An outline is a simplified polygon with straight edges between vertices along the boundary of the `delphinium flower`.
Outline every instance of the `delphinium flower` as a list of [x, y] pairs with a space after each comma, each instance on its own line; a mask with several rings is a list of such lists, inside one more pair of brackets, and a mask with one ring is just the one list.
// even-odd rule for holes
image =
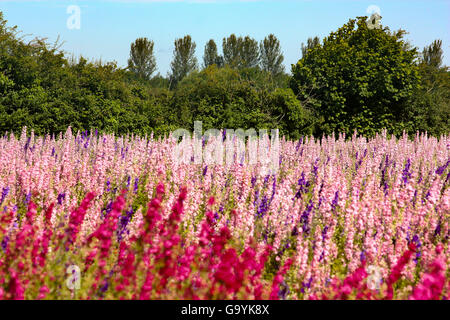
[[398, 280], [401, 276], [401, 273], [415, 251], [416, 250], [416, 246], [414, 243], [410, 243], [409, 246], [408, 250], [403, 254], [397, 263], [392, 269], [390, 274], [386, 282], [387, 284], [387, 292], [385, 298], [389, 300], [393, 298], [393, 286]]
[[442, 175], [443, 173], [449, 165], [450, 163], [450, 159], [446, 162], [447, 163], [441, 166], [436, 169], [435, 173], [439, 175]]
[[118, 223], [117, 222], [121, 214], [121, 212], [125, 203], [124, 191], [121, 196], [117, 197], [112, 206], [112, 211], [95, 232], [90, 235], [87, 240], [91, 241], [92, 238], [96, 238], [100, 240], [100, 259], [106, 259], [109, 253], [109, 249], [111, 245], [111, 240], [113, 233], [117, 228]]
[[83, 221], [88, 208], [89, 208], [90, 202], [95, 198], [95, 193], [89, 192], [83, 200], [80, 206], [75, 210], [71, 214], [69, 220], [68, 227], [66, 231], [67, 235], [67, 244], [73, 244], [76, 240], [77, 235], [79, 231], [80, 226]]
[[280, 285], [283, 281], [283, 278], [287, 272], [290, 268], [293, 262], [293, 259], [289, 258], [280, 269], [275, 276], [273, 281], [272, 283], [272, 287], [271, 292], [269, 298], [271, 300], [278, 300], [280, 296]]
[[412, 294], [409, 299], [414, 300], [440, 300], [446, 281], [448, 284], [448, 279], [446, 279], [446, 274], [447, 268], [443, 255], [442, 257], [443, 247], [440, 243], [436, 248], [436, 253], [437, 255], [433, 262], [428, 266], [428, 272], [423, 275], [421, 279], [419, 284], [415, 287]]
[[8, 194], [10, 189], [9, 187], [4, 187], [6, 188], [3, 188], [0, 200], [0, 205], [2, 204]]
[[411, 162], [409, 158], [408, 158], [402, 173], [402, 182], [405, 184], [407, 184], [409, 179], [411, 178], [411, 172], [409, 171], [411, 166]]

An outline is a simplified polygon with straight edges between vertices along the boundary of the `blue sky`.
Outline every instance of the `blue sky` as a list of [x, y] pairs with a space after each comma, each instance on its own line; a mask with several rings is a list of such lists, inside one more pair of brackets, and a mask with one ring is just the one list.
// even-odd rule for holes
[[[421, 50], [435, 39], [443, 39], [444, 63], [450, 66], [450, 0], [391, 0], [387, 1], [341, 0], [280, 0], [276, 1], [264, 0], [173, 0], [169, 1], [159, 0], [69, 0], [0, 0], [0, 8], [10, 26], [17, 25], [24, 35], [47, 37], [49, 41], [54, 41], [59, 36], [64, 42], [62, 49], [69, 54], [82, 55], [91, 60], [100, 58], [104, 61], [116, 61], [119, 66], [125, 66], [129, 53], [130, 43], [139, 37], [147, 37], [155, 41], [155, 53], [159, 72], [164, 76], [169, 70], [173, 52], [173, 41], [189, 33], [197, 44], [196, 55], [201, 64], [205, 43], [211, 38], [215, 40], [221, 52], [222, 39], [232, 33], [243, 36], [249, 35], [259, 41], [272, 32], [279, 38], [285, 58], [286, 71], [290, 71], [292, 63], [296, 63], [301, 56], [301, 43], [316, 35], [322, 38], [340, 27], [351, 18], [368, 15], [367, 10], [369, 6], [374, 5], [381, 9], [382, 25], [387, 26], [392, 30], [404, 29], [410, 33], [405, 37]], [[80, 29], [69, 29], [66, 22], [70, 16], [66, 8], [71, 5], [78, 5], [81, 10], [81, 20]]]

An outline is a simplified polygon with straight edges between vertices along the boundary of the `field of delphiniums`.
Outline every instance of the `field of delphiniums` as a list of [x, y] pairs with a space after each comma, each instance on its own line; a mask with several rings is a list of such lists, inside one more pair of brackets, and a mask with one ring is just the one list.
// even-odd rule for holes
[[298, 141], [280, 140], [279, 168], [276, 174], [265, 175], [258, 164], [236, 161], [233, 165], [175, 164], [171, 153], [177, 142], [171, 138], [100, 135], [96, 132], [72, 133], [70, 129], [58, 136], [36, 136], [24, 130], [21, 136], [6, 135], [0, 139], [0, 299], [448, 299], [449, 295], [450, 135], [435, 138], [422, 134], [398, 139], [381, 134], [371, 139], [356, 136], [344, 137], [305, 138]]

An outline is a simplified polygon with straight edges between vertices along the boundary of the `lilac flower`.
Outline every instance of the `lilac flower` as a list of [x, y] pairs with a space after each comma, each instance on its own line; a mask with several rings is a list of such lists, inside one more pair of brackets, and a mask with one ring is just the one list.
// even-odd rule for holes
[[448, 160], [446, 164], [442, 166], [438, 167], [438, 169], [434, 172], [439, 175], [440, 175], [444, 174], [443, 173], [449, 165], [450, 164], [450, 160]]
[[135, 178], [134, 185], [134, 193], [137, 194], [138, 188], [138, 186], [139, 178]]
[[107, 183], [107, 192], [110, 192], [111, 190], [110, 185], [110, 181], [108, 178]]
[[366, 260], [365, 251], [366, 250], [362, 250], [360, 256], [360, 261], [362, 262]]
[[332, 210], [336, 210], [335, 209], [338, 204], [339, 196], [339, 191], [336, 191], [335, 194], [335, 196], [332, 202], [332, 206], [331, 204]]
[[203, 170], [203, 176], [205, 176], [207, 172], [208, 168], [208, 166], [206, 165]]
[[322, 240], [324, 243], [326, 236], [327, 232], [329, 228], [328, 226], [325, 226], [322, 232]]
[[10, 188], [9, 187], [5, 187], [4, 189], [3, 187], [2, 194], [0, 200], [0, 205], [1, 205], [7, 196], [10, 190]]
[[323, 260], [322, 259], [324, 258], [324, 251], [322, 251], [321, 256], [319, 258], [319, 262]]
[[256, 181], [256, 177], [252, 177], [251, 180], [252, 189], [253, 188], [254, 188]]
[[103, 216], [102, 217], [104, 218], [111, 212], [112, 208], [112, 201], [110, 201], [106, 207], [107, 208], [102, 209]]
[[302, 226], [303, 232], [307, 234], [309, 233], [309, 229], [308, 224], [309, 215], [311, 212], [313, 207], [313, 203], [311, 199], [307, 207], [300, 217], [300, 223], [304, 224]]
[[298, 186], [299, 184], [300, 188], [295, 195], [295, 198], [301, 198], [301, 196], [303, 193], [307, 193], [308, 191], [309, 185], [310, 187], [310, 182], [305, 180], [304, 172], [302, 172], [301, 177], [298, 181]]
[[256, 217], [260, 218], [264, 217], [264, 216], [267, 211], [269, 206], [266, 195], [264, 195], [262, 200], [257, 210], [257, 212]]
[[410, 160], [408, 157], [407, 164], [406, 162], [405, 167], [402, 173], [402, 180], [404, 184], [407, 184], [409, 178], [410, 180], [411, 176], [411, 172], [409, 172], [411, 164]]
[[416, 250], [417, 250], [415, 258], [413, 260], [417, 265], [418, 261], [418, 260], [421, 256], [421, 251], [419, 250], [421, 246], [421, 243], [418, 236], [416, 235], [414, 235], [412, 241], [416, 246]]
[[31, 137], [28, 137], [27, 141], [24, 147], [24, 148], [25, 153], [29, 147], [31, 139]]
[[313, 166], [313, 173], [315, 178], [317, 177], [318, 167], [319, 158], [318, 157], [315, 161], [314, 165]]
[[284, 300], [286, 299], [286, 296], [290, 293], [289, 286], [285, 283], [287, 282], [283, 281], [279, 284], [279, 288], [278, 295], [279, 299]]
[[105, 280], [104, 284], [100, 289], [101, 292], [104, 293], [107, 291], [109, 285], [107, 280]]
[[256, 190], [255, 193], [255, 199], [253, 204], [256, 206], [257, 201], [258, 203], [259, 197], [259, 190]]
[[264, 179], [264, 188], [268, 182], [270, 175], [267, 175]]
[[438, 224], [435, 229], [434, 234], [435, 237], [439, 235], [440, 235], [441, 231], [441, 220], [439, 220]]
[[66, 194], [64, 193], [60, 193], [59, 195], [58, 193], [57, 200], [59, 205], [62, 205], [63, 200], [65, 200], [65, 198]]
[[123, 237], [123, 233], [124, 233], [127, 227], [127, 226], [131, 219], [133, 214], [133, 210], [131, 206], [130, 208], [131, 209], [127, 211], [125, 216], [121, 216], [119, 220], [118, 221], [119, 226], [118, 227], [118, 232], [117, 237], [119, 242], [122, 241]]
[[30, 202], [31, 198], [31, 192], [30, 192], [26, 195], [25, 202], [27, 204]]
[[10, 239], [8, 235], [6, 235], [3, 239], [1, 243], [1, 248], [2, 248], [5, 253], [6, 251], [6, 250], [8, 243]]

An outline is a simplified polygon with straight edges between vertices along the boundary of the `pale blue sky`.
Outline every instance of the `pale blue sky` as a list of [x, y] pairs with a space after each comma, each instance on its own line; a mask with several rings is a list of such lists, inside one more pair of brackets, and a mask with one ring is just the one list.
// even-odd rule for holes
[[[383, 25], [393, 30], [404, 29], [410, 33], [405, 37], [421, 50], [435, 39], [443, 39], [444, 63], [450, 66], [450, 0], [392, 0], [386, 1], [366, 0], [280, 0], [276, 1], [264, 0], [185, 0], [130, 0], [69, 0], [0, 0], [0, 8], [10, 26], [17, 25], [24, 34], [46, 37], [52, 42], [59, 36], [64, 42], [63, 49], [69, 54], [82, 55], [90, 59], [101, 59], [105, 61], [117, 61], [119, 66], [125, 66], [129, 53], [130, 43], [139, 37], [147, 37], [155, 41], [155, 51], [159, 72], [165, 76], [170, 67], [174, 40], [187, 34], [191, 35], [197, 45], [196, 55], [201, 64], [205, 43], [211, 38], [215, 40], [221, 52], [222, 39], [232, 33], [239, 35], [249, 35], [260, 41], [270, 33], [274, 33], [280, 40], [285, 58], [286, 71], [290, 71], [292, 63], [296, 63], [301, 56], [301, 43], [316, 35], [322, 38], [340, 27], [351, 18], [368, 15], [367, 10], [371, 4], [380, 7]], [[66, 12], [68, 5], [78, 5], [81, 9], [81, 29], [67, 29], [67, 20], [70, 15]]]

